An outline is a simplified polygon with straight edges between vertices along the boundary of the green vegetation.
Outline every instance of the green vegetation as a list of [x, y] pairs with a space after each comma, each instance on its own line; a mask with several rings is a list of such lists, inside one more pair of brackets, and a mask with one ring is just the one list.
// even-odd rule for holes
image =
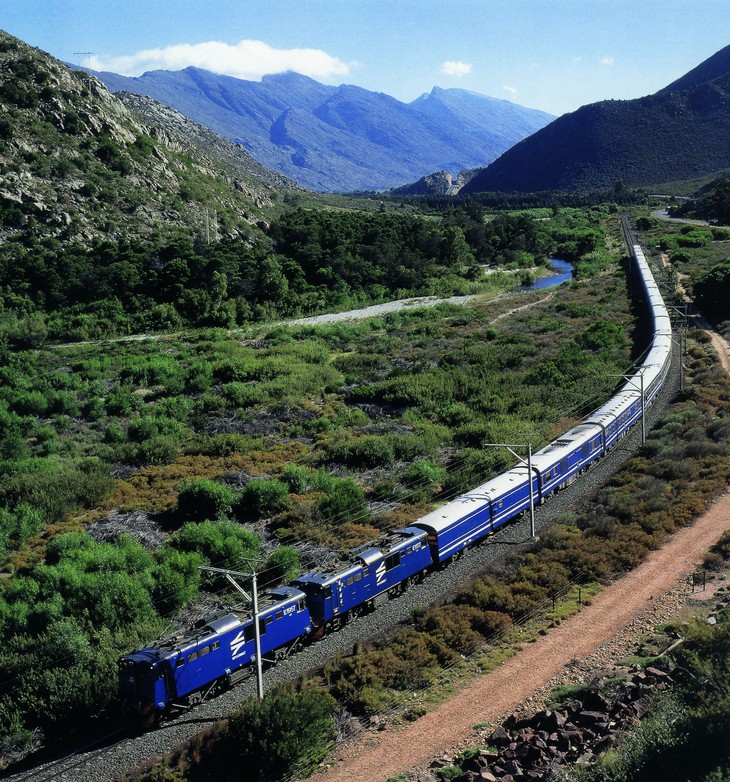
[[[485, 221], [483, 211], [475, 205], [472, 209], [453, 209], [439, 221], [404, 214], [293, 210], [274, 220], [263, 237], [227, 238], [205, 246], [181, 234], [158, 233], [144, 239], [96, 240], [90, 245], [29, 237], [4, 242], [0, 254], [0, 343], [23, 348], [54, 341], [84, 340], [127, 335], [136, 331], [172, 331], [187, 325], [228, 327], [278, 317], [341, 309], [408, 295], [461, 293], [516, 284], [515, 277], [483, 274], [483, 266], [516, 269], [546, 265], [549, 253], [576, 263], [577, 277], [588, 277], [605, 268], [609, 259], [603, 248], [603, 233], [594, 226], [602, 211], [563, 210], [549, 222], [539, 221], [528, 214], [499, 215]], [[243, 386], [229, 388], [232, 397], [245, 393]]]
[[[478, 482], [505, 463], [506, 455], [479, 450], [483, 440], [504, 441], [529, 431], [545, 440], [573, 408], [597, 401], [613, 384], [605, 375], [623, 370], [629, 361], [627, 347], [618, 337], [631, 323], [620, 272], [610, 293], [595, 281], [564, 288], [559, 301], [526, 310], [495, 328], [490, 322], [510, 305], [507, 301], [468, 310], [446, 306], [357, 323], [295, 328], [273, 327], [237, 337], [212, 329], [175, 339], [3, 352], [6, 362], [0, 370], [0, 503], [4, 509], [0, 556], [11, 576], [0, 588], [0, 633], [8, 641], [0, 658], [3, 681], [24, 680], [0, 693], [0, 706], [11, 742], [40, 727], [47, 741], [63, 735], [70, 723], [85, 730], [84, 710], [105, 720], [115, 692], [115, 658], [136, 643], [155, 636], [166, 618], [206, 589], [220, 587], [215, 578], [199, 575], [198, 564], [241, 566], [241, 557], [266, 556], [265, 585], [300, 573], [300, 555], [286, 544], [302, 540], [344, 551], [429, 510], [428, 504]], [[416, 242], [410, 253], [451, 252], [466, 227], [385, 216], [377, 227], [372, 217], [314, 218], [298, 212], [274, 227], [293, 252], [295, 235], [310, 248], [325, 240], [326, 253], [316, 263], [329, 263], [344, 250], [330, 247], [346, 225], [345, 236], [361, 236], [366, 227], [377, 241]], [[544, 222], [519, 215], [483, 223], [503, 258], [511, 241], [521, 246], [508, 263], [533, 263], [526, 253], [548, 237]], [[108, 519], [141, 514], [156, 536], [147, 549], [129, 538], [106, 544], [95, 538]], [[490, 620], [459, 608], [446, 623], [425, 616], [466, 650], [491, 627]], [[416, 658], [394, 668], [398, 682], [420, 681], [431, 663], [452, 653], [416, 648]], [[31, 647], [51, 700], [41, 725], [34, 715], [41, 683], [23, 672], [23, 658]], [[59, 665], [49, 638], [60, 632], [78, 652], [68, 665]], [[273, 540], [265, 549], [248, 524], [266, 524]], [[537, 378], [548, 369], [555, 380], [555, 392], [547, 395]], [[90, 685], [63, 702], [74, 676]], [[188, 266], [172, 261], [180, 281], [198, 260], [190, 254]], [[595, 316], [610, 299], [606, 323]], [[74, 275], [54, 275], [58, 285], [66, 285]], [[566, 217], [581, 232], [578, 213]], [[63, 721], [69, 708], [75, 720]]]
[[185, 749], [143, 775], [134, 778], [134, 782], [148, 782], [164, 780], [175, 782], [190, 778], [201, 780], [228, 778], [232, 768], [245, 769], [245, 778], [254, 782], [266, 782], [305, 776], [315, 770], [331, 749], [335, 740], [334, 714], [336, 704], [328, 695], [312, 687], [305, 687], [297, 693], [291, 687], [281, 686], [268, 693], [260, 703], [249, 696], [226, 721], [203, 733]]
[[[549, 615], [551, 602], [570, 591], [573, 585], [606, 582], [640, 563], [667, 535], [693, 520], [730, 481], [730, 448], [728, 444], [728, 414], [730, 410], [730, 379], [722, 372], [712, 368], [711, 360], [695, 342], [690, 344], [692, 381], [679, 401], [649, 435], [646, 445], [599, 494], [590, 509], [569, 516], [545, 532], [528, 553], [517, 555], [498, 574], [483, 576], [458, 592], [453, 603], [429, 609], [415, 617], [411, 626], [376, 647], [325, 665], [323, 680], [332, 693], [358, 714], [372, 714], [402, 700], [402, 693], [436, 684], [442, 667], [451, 665], [480, 648], [487, 639], [502, 637], [513, 622], [520, 623], [540, 612]], [[724, 537], [713, 554], [723, 556], [729, 549]]]
[[[356, 323], [295, 327], [263, 327], [234, 335], [212, 328], [173, 338], [46, 349], [4, 350], [5, 363], [0, 372], [0, 497], [5, 523], [0, 552], [9, 575], [0, 588], [0, 628], [7, 643], [0, 660], [5, 682], [23, 673], [23, 656], [32, 647], [54, 698], [41, 726], [34, 715], [39, 684], [29, 675], [27, 684], [0, 692], [0, 703], [11, 742], [40, 726], [47, 740], [63, 736], [69, 724], [88, 729], [83, 712], [106, 719], [115, 688], [114, 661], [121, 652], [156, 635], [165, 619], [204, 590], [220, 586], [196, 567], [206, 563], [241, 568], [241, 557], [266, 556], [264, 585], [297, 575], [302, 565], [297, 551], [285, 545], [305, 540], [340, 552], [407, 523], [453, 493], [475, 485], [506, 464], [507, 455], [481, 449], [481, 444], [529, 437], [544, 442], [611, 391], [612, 375], [624, 371], [631, 358], [623, 335], [633, 327], [622, 272], [609, 272], [613, 284], [591, 279], [562, 288], [559, 296], [537, 305], [543, 294], [531, 294], [522, 301], [535, 305], [493, 323], [513, 305], [507, 299], [467, 309], [444, 305]], [[470, 650], [508, 620], [499, 612], [460, 604], [441, 616], [426, 613], [415, 632], [436, 632], [451, 640], [434, 649], [414, 640], [409, 658], [391, 665], [393, 688], [426, 682], [442, 663]], [[500, 249], [495, 257], [515, 266], [531, 263], [530, 241], [551, 241], [551, 224], [540, 215], [490, 219], [469, 246], [477, 248], [485, 235]], [[367, 218], [315, 219], [294, 213], [276, 227], [290, 244], [296, 234], [310, 248], [349, 225], [347, 237], [367, 228], [385, 241]], [[80, 667], [93, 658], [94, 685], [73, 694], [74, 722], [64, 722], [64, 691], [80, 670], [60, 667], [46, 639], [58, 631], [72, 639]], [[427, 246], [447, 248], [470, 231], [469, 216], [452, 214], [432, 231], [433, 221], [419, 221], [415, 236]], [[144, 548], [134, 541], [100, 542], [107, 521], [141, 517], [154, 535]], [[582, 235], [593, 216], [567, 210], [554, 218], [565, 243], [573, 230]], [[404, 252], [413, 220], [386, 216], [379, 225], [395, 235]], [[365, 711], [375, 710], [383, 695], [377, 688], [355, 695]], [[356, 687], [350, 676], [333, 674], [343, 692]], [[268, 532], [266, 546], [252, 533], [252, 523]], [[92, 559], [107, 563], [103, 577], [90, 565]], [[177, 266], [180, 279], [198, 262]], [[71, 556], [66, 540], [89, 557]], [[320, 262], [334, 264], [337, 249]], [[520, 247], [510, 256], [509, 241]]]
[[617, 747], [606, 754], [595, 768], [581, 772], [576, 778], [584, 782], [643, 782], [658, 779], [675, 782], [691, 779], [700, 782], [722, 782], [730, 777], [730, 746], [729, 742], [730, 707], [730, 618], [726, 609], [714, 627], [700, 620], [673, 628], [685, 638], [685, 643], [673, 652], [677, 665], [674, 675], [677, 682], [670, 693], [659, 693], [653, 700], [648, 715]]
[[[706, 317], [719, 326], [730, 319], [730, 229], [713, 226], [700, 226], [668, 223], [644, 216], [637, 221], [637, 227], [643, 231], [646, 245], [657, 245], [668, 254], [675, 284], [682, 285], [691, 292], [693, 298]], [[714, 214], [694, 202], [672, 212], [700, 217], [710, 217]], [[712, 202], [715, 191], [719, 192], [718, 199], [728, 190], [727, 184], [730, 180], [725, 180], [698, 203]]]
[[672, 216], [685, 217], [706, 220], [726, 226], [730, 225], [730, 179], [723, 179], [704, 189], [699, 197], [690, 199], [681, 205], [672, 209]]

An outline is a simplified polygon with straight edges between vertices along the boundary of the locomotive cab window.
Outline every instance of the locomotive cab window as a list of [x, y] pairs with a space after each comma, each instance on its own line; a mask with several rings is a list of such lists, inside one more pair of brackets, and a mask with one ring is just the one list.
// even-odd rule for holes
[[385, 558], [386, 571], [389, 571], [399, 566], [400, 564], [400, 554], [401, 553], [397, 552], [392, 554]]
[[304, 611], [306, 607], [305, 602], [303, 598], [299, 598], [297, 602], [297, 611], [299, 612]]

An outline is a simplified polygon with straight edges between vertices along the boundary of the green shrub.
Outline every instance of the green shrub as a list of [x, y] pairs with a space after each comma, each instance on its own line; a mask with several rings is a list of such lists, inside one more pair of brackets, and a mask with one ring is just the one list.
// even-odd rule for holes
[[191, 479], [183, 482], [180, 486], [178, 494], [178, 511], [185, 519], [198, 520], [227, 518], [231, 515], [236, 496], [231, 488], [220, 483], [209, 479]]
[[253, 780], [278, 780], [305, 776], [316, 768], [327, 755], [334, 743], [335, 735], [333, 715], [335, 704], [329, 696], [313, 688], [306, 688], [297, 694], [284, 685], [271, 690], [260, 702], [252, 698], [247, 698], [229, 720], [224, 737], [215, 748], [214, 765], [226, 775], [231, 768], [245, 769], [246, 778]]
[[[258, 537], [252, 532], [235, 522], [215, 522], [207, 520], [199, 523], [187, 522], [170, 537], [169, 545], [178, 551], [199, 553], [211, 566], [240, 570], [244, 565], [244, 559], [258, 556], [261, 546]], [[224, 579], [206, 578], [207, 582], [227, 584]]]
[[420, 460], [411, 465], [406, 474], [406, 479], [412, 486], [433, 488], [442, 484], [446, 476], [446, 470], [430, 460]]
[[272, 516], [284, 510], [290, 506], [290, 500], [288, 486], [278, 479], [252, 479], [244, 488], [238, 497], [236, 503], [236, 514], [242, 518], [255, 518]]
[[270, 584], [278, 584], [282, 582], [289, 582], [301, 574], [301, 557], [298, 550], [287, 546], [281, 546], [274, 551], [267, 559], [261, 585]]
[[352, 467], [366, 468], [390, 465], [395, 459], [395, 451], [393, 441], [387, 437], [372, 435], [367, 435], [356, 438], [333, 443], [327, 450], [327, 459]]

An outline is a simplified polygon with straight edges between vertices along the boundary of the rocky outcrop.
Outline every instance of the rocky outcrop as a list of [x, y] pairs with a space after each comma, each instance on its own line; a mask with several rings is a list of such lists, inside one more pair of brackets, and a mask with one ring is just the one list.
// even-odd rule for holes
[[249, 225], [266, 220], [283, 191], [301, 188], [255, 162], [242, 148], [193, 123], [175, 111], [147, 99], [126, 95], [124, 101], [113, 95], [93, 76], [72, 70], [50, 56], [0, 31], [0, 239], [27, 245], [43, 237], [88, 244], [96, 239], [138, 236], [177, 229], [198, 234], [205, 230], [206, 212], [217, 215], [220, 235], [250, 235]]
[[[658, 667], [650, 667], [636, 672], [608, 690], [605, 679], [582, 698], [555, 710], [542, 710], [529, 717], [511, 716], [485, 738], [487, 747], [466, 754], [464, 761], [444, 756], [433, 761], [432, 770], [456, 766], [461, 767], [461, 773], [448, 776], [456, 782], [514, 782], [518, 780], [539, 780], [547, 777], [556, 766], [589, 765], [618, 742], [625, 731], [647, 715], [652, 694], [668, 688], [671, 682], [671, 672]], [[418, 778], [426, 782], [426, 774]]]

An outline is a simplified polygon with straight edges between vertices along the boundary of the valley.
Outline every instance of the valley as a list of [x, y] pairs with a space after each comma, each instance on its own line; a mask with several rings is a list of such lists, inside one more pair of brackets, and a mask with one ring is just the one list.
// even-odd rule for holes
[[[725, 494], [730, 480], [727, 355], [730, 289], [726, 123], [730, 46], [645, 99], [595, 102], [559, 118], [467, 90], [435, 87], [411, 103], [348, 84], [331, 85], [290, 70], [249, 81], [191, 66], [130, 77], [72, 67], [0, 31], [0, 767], [5, 778], [190, 782], [227, 778], [240, 766], [257, 778], [373, 779], [474, 782], [476, 770], [453, 765], [466, 742], [489, 740], [496, 721], [518, 708], [536, 707], [550, 683], [582, 685], [607, 658], [628, 654], [634, 614], [643, 626], [673, 620], [677, 582], [690, 571], [727, 569]], [[426, 564], [339, 616], [318, 617], [309, 593], [296, 610], [311, 612], [304, 649], [265, 671], [266, 697], [258, 703], [252, 678], [207, 701], [206, 687], [168, 698], [181, 668], [208, 665], [221, 639], [188, 655], [176, 647], [218, 617], [265, 633], [220, 572], [256, 561], [261, 592], [289, 590], [354, 564], [380, 579], [420, 550]], [[180, 658], [153, 698], [124, 707], [163, 720], [160, 728], [122, 739], [120, 659], [164, 647]], [[726, 700], [703, 692], [706, 704], [687, 704], [687, 735], [713, 737], [728, 713]], [[620, 416], [644, 407], [644, 374], [674, 354], [666, 382], [647, 412], [646, 440]], [[492, 533], [467, 531], [450, 555], [443, 520], [467, 502], [490, 519]], [[585, 782], [631, 782], [616, 745], [585, 760]], [[683, 630], [694, 655], [726, 644], [727, 611], [719, 608], [711, 629], [690, 622]], [[526, 469], [509, 448], [536, 455], [537, 538], [529, 539]], [[700, 769], [695, 782], [724, 782], [726, 757]], [[566, 259], [573, 272], [549, 290], [553, 258]], [[393, 554], [404, 529], [424, 540]], [[658, 334], [665, 353], [657, 365], [645, 356]], [[641, 377], [641, 406], [621, 385]], [[98, 738], [107, 745], [88, 753], [79, 748]], [[694, 223], [659, 221], [656, 210]], [[499, 494], [489, 482], [515, 483]]]

